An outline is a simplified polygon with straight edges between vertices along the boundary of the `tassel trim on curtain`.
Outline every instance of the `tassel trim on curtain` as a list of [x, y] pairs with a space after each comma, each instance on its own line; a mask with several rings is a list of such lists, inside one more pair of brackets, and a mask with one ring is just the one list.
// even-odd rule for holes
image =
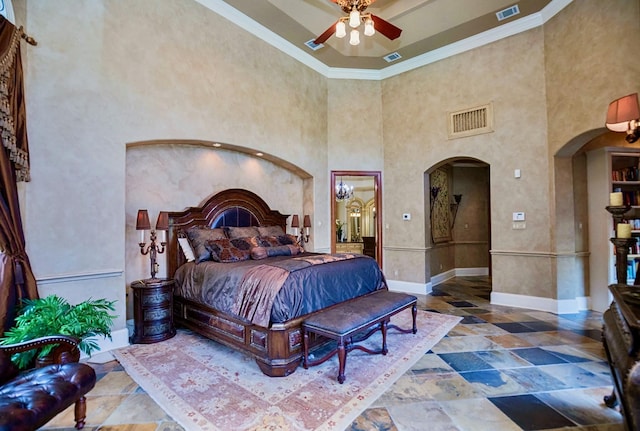
[[28, 156], [28, 152], [21, 149], [16, 145], [17, 140], [16, 135], [14, 119], [11, 111], [10, 92], [14, 70], [14, 65], [19, 44], [23, 34], [22, 29], [14, 29], [10, 44], [3, 58], [0, 58], [0, 136], [3, 145], [9, 152], [9, 157], [15, 167], [16, 177], [16, 181], [30, 181], [30, 173]]

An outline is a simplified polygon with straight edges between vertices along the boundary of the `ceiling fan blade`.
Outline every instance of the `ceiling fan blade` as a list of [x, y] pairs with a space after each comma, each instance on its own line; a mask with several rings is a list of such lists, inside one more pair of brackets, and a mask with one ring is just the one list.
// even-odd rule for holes
[[330, 37], [335, 33], [337, 21], [313, 41], [314, 44], [321, 44], [325, 42]]
[[373, 21], [375, 30], [379, 32], [391, 40], [393, 40], [399, 37], [402, 31], [403, 30], [397, 27], [385, 20], [375, 15], [371, 14], [371, 18]]

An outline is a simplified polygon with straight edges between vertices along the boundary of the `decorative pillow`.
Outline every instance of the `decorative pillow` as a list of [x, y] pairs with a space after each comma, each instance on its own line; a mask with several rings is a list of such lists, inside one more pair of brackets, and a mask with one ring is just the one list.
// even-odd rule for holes
[[206, 247], [206, 242], [226, 238], [224, 229], [218, 228], [213, 229], [206, 226], [196, 226], [189, 228], [186, 232], [187, 236], [195, 254], [195, 259], [197, 263], [207, 260], [211, 260], [211, 256]]
[[224, 229], [226, 230], [228, 239], [232, 239], [250, 237], [255, 237], [259, 236], [258, 228], [254, 226], [248, 227], [225, 227]]
[[189, 262], [195, 261], [195, 257], [194, 252], [187, 238], [185, 237], [180, 237], [182, 238], [178, 238], [178, 242], [181, 249], [184, 255], [186, 260]]
[[262, 226], [258, 227], [259, 235], [262, 236], [276, 236], [285, 235], [285, 232], [281, 226], [277, 226], [273, 225], [275, 226]]
[[259, 246], [266, 247], [271, 247], [285, 245], [294, 245], [299, 246], [297, 239], [295, 236], [288, 234], [283, 235], [273, 236], [261, 236], [257, 238]]
[[225, 263], [242, 261], [250, 259], [251, 255], [251, 249], [254, 248], [251, 242], [243, 238], [237, 239], [230, 239], [226, 238], [224, 239], [213, 240], [207, 241], [206, 246], [211, 256], [212, 260], [219, 262]]
[[251, 258], [255, 260], [263, 259], [268, 257], [279, 256], [285, 256], [296, 255], [301, 252], [299, 247], [292, 245], [280, 245], [282, 246], [262, 247], [255, 247], [251, 249]]

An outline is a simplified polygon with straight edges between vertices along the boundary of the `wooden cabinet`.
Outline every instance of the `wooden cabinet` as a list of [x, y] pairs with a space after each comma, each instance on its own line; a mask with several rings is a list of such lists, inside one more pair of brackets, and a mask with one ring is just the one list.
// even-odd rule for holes
[[153, 343], [165, 340], [173, 337], [176, 333], [173, 318], [173, 292], [175, 284], [174, 280], [168, 279], [155, 279], [140, 280], [131, 283], [131, 288], [133, 292], [134, 322], [134, 332], [130, 339], [131, 343]]
[[363, 254], [363, 243], [359, 242], [336, 242], [336, 253], [350, 253]]
[[637, 287], [619, 284], [614, 284], [609, 287], [614, 299], [609, 308], [604, 314], [603, 341], [611, 371], [614, 387], [612, 395], [605, 397], [605, 405], [613, 407], [620, 403], [620, 410], [624, 417], [627, 430], [638, 430], [640, 426], [640, 292]]

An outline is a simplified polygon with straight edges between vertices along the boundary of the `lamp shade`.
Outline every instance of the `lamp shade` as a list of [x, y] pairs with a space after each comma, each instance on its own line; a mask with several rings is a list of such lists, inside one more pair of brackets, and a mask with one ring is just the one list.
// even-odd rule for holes
[[150, 230], [150, 223], [148, 215], [148, 211], [146, 209], [142, 210], [138, 210], [136, 225], [136, 230]]
[[293, 228], [297, 228], [300, 226], [299, 221], [299, 217], [297, 214], [292, 216], [291, 227]]
[[309, 214], [304, 216], [303, 225], [305, 227], [311, 227], [311, 223]]
[[606, 121], [606, 127], [610, 130], [617, 132], [626, 132], [630, 129], [629, 124], [631, 121], [640, 119], [640, 108], [638, 102], [638, 94], [634, 93], [618, 99], [610, 103], [607, 114]]
[[168, 213], [165, 211], [161, 211], [158, 216], [158, 218], [156, 224], [156, 230], [164, 230], [162, 231], [168, 230], [169, 226], [168, 219]]

